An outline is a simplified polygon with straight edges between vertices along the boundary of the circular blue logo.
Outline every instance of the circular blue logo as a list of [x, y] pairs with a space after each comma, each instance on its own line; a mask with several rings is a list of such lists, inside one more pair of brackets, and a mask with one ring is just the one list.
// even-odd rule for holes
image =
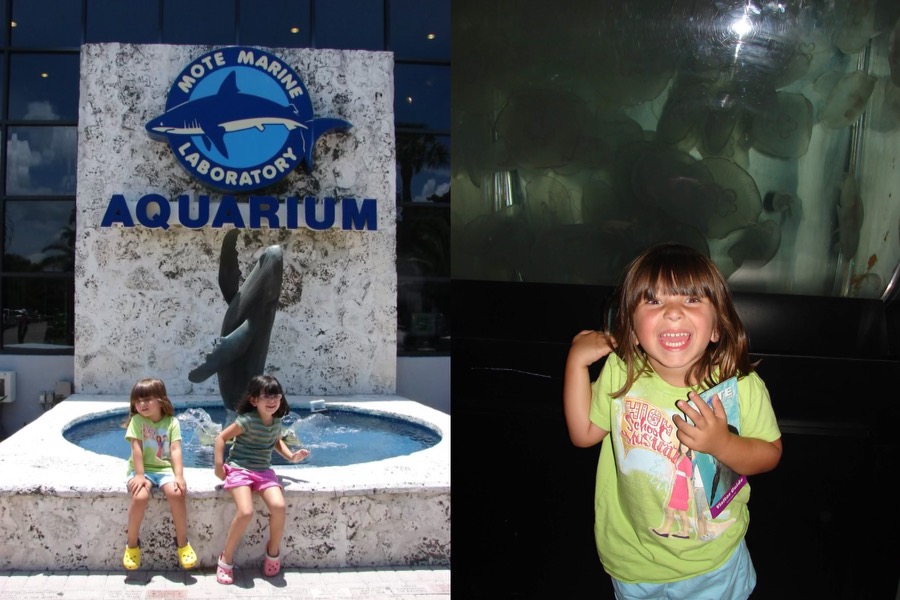
[[284, 178], [302, 162], [311, 171], [313, 163], [313, 149], [319, 136], [330, 130], [351, 127], [349, 121], [333, 118], [314, 118], [311, 101], [303, 82], [294, 70], [274, 55], [256, 48], [228, 47], [206, 53], [187, 66], [178, 76], [169, 91], [165, 112], [147, 123], [146, 130], [151, 137], [169, 144], [176, 158], [191, 175], [208, 186], [230, 192], [247, 192], [271, 186]]

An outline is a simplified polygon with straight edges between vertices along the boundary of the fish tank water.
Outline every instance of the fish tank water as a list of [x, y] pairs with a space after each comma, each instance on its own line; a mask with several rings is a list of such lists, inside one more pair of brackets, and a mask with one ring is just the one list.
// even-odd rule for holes
[[889, 0], [675, 2], [667, 1], [570, 2], [557, 7], [535, 0], [515, 4], [459, 0], [453, 9], [452, 100], [454, 156], [452, 225], [453, 277], [463, 279], [613, 285], [627, 262], [651, 243], [671, 240], [694, 246], [713, 258], [735, 291], [885, 299], [894, 294], [900, 239], [900, 2]]

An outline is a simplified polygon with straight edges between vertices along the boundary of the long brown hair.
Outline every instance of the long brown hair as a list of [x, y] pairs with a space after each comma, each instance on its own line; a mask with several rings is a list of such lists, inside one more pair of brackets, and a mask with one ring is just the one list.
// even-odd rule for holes
[[612, 396], [618, 398], [625, 394], [642, 374], [650, 372], [651, 368], [646, 355], [639, 346], [634, 331], [634, 312], [642, 301], [653, 299], [662, 294], [692, 296], [708, 299], [713, 307], [715, 316], [714, 330], [718, 332], [719, 341], [709, 343], [705, 353], [688, 371], [686, 381], [702, 383], [706, 389], [733, 376], [745, 376], [756, 368], [749, 355], [749, 340], [742, 322], [734, 306], [730, 291], [723, 276], [711, 259], [691, 247], [672, 243], [664, 243], [650, 247], [629, 263], [613, 300], [611, 323], [607, 322], [607, 332], [613, 335], [617, 343], [616, 353], [625, 363], [627, 371], [625, 385]]

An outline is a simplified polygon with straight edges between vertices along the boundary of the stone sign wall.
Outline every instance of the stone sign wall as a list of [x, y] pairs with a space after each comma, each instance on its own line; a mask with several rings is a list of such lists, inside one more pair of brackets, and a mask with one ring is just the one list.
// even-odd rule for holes
[[[214, 202], [226, 194], [205, 187], [178, 164], [169, 145], [149, 138], [144, 126], [164, 110], [168, 93], [179, 74], [191, 61], [213, 49], [205, 46], [86, 44], [82, 48], [78, 158], [75, 326], [75, 388], [78, 393], [124, 394], [140, 376], [161, 377], [172, 395], [219, 394], [216, 375], [200, 383], [189, 382], [188, 375], [216, 345], [227, 307], [218, 282], [221, 245], [231, 225], [217, 228], [101, 226], [113, 195], [122, 194], [130, 203], [152, 193], [173, 201], [182, 195], [208, 195]], [[283, 282], [265, 369], [280, 380], [289, 394], [310, 395], [395, 393], [396, 376], [395, 155], [393, 124], [393, 56], [385, 52], [290, 49], [263, 49], [284, 61], [303, 79], [316, 116], [348, 120], [352, 128], [323, 134], [316, 143], [312, 170], [302, 166], [272, 188], [253, 193], [284, 199], [294, 197], [376, 199], [378, 228], [359, 230], [262, 227], [242, 230], [236, 243], [242, 276], [246, 277], [266, 247], [277, 244], [283, 249]]]

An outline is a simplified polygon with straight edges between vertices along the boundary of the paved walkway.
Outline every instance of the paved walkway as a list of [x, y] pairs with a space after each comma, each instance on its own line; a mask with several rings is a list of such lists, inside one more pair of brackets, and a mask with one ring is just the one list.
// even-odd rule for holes
[[235, 569], [235, 583], [227, 587], [216, 582], [214, 569], [210, 568], [187, 571], [85, 571], [61, 572], [0, 571], [0, 600], [212, 600], [238, 598], [243, 600], [286, 599], [431, 600], [450, 600], [450, 569], [439, 567], [397, 567], [372, 569], [283, 569], [282, 574], [272, 579], [263, 576], [259, 568]]

